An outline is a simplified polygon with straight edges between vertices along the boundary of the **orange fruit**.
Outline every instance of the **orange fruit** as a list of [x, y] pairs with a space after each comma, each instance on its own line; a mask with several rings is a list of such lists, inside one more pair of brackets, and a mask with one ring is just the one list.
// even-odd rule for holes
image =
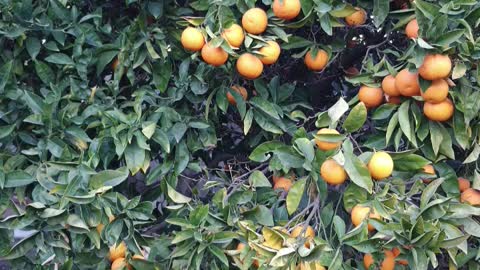
[[445, 78], [449, 76], [452, 66], [451, 60], [448, 55], [434, 54], [426, 55], [423, 62], [421, 66], [418, 71], [420, 76], [424, 79], [432, 81]]
[[273, 188], [276, 190], [277, 189], [283, 189], [283, 190], [288, 192], [292, 185], [292, 181], [286, 178], [281, 178], [279, 179], [278, 179], [276, 183], [275, 183]]
[[382, 82], [382, 88], [383, 92], [391, 97], [401, 96], [400, 95], [400, 93], [398, 89], [396, 88], [395, 83], [395, 77], [391, 75], [389, 75], [385, 77]]
[[321, 164], [320, 172], [322, 177], [326, 183], [333, 185], [339, 185], [345, 182], [347, 178], [348, 177], [346, 172], [343, 167], [339, 165], [336, 161], [332, 159], [327, 159], [329, 160], [324, 161], [322, 165]]
[[245, 35], [241, 26], [237, 24], [233, 24], [228, 28], [224, 29], [222, 33], [222, 36], [227, 42], [231, 47], [233, 47], [237, 48], [241, 46], [244, 40]]
[[239, 74], [245, 78], [248, 79], [255, 79], [259, 77], [262, 73], [263, 71], [263, 64], [257, 57], [252, 54], [248, 53], [243, 53], [238, 59], [236, 63], [236, 67]]
[[460, 201], [463, 203], [467, 203], [474, 206], [480, 206], [480, 191], [477, 190], [472, 188], [468, 188], [461, 193]]
[[425, 102], [424, 104], [423, 111], [426, 117], [429, 119], [433, 121], [438, 121], [440, 122], [449, 120], [452, 116], [454, 112], [454, 108], [453, 104], [451, 100], [447, 98], [443, 101], [439, 103], [433, 103]]
[[458, 178], [459, 190], [460, 192], [464, 192], [466, 190], [470, 188], [470, 184], [469, 180], [461, 177]]
[[395, 86], [402, 96], [410, 97], [411, 96], [419, 96], [421, 91], [420, 92], [420, 87], [418, 79], [418, 73], [413, 73], [408, 70], [409, 69], [404, 69], [399, 72], [395, 78]]
[[210, 43], [206, 43], [203, 47], [201, 51], [201, 55], [204, 62], [213, 66], [217, 67], [223, 65], [228, 59], [228, 54], [220, 47], [212, 47]]
[[443, 79], [439, 79], [431, 82], [431, 85], [422, 93], [421, 94], [425, 102], [435, 103], [439, 103], [443, 101], [447, 98], [449, 89], [448, 83]]
[[370, 160], [368, 164], [368, 168], [371, 175], [375, 180], [380, 180], [388, 177], [392, 174], [394, 165], [393, 161], [391, 157], [388, 153], [384, 152], [377, 152], [375, 153], [374, 153]]
[[274, 0], [272, 6], [273, 12], [276, 17], [286, 20], [291, 20], [298, 16], [301, 10], [301, 5], [300, 0]]
[[[356, 227], [360, 225], [364, 220], [368, 218], [371, 219], [376, 219], [380, 220], [382, 218], [381, 217], [375, 210], [370, 208], [370, 207], [365, 206], [357, 205], [352, 208], [351, 213], [351, 218], [352, 224]], [[376, 229], [372, 226], [373, 225], [368, 224], [368, 231], [372, 231]]]
[[385, 249], [384, 254], [385, 256], [380, 267], [380, 270], [394, 270], [395, 268], [395, 257], [392, 251], [386, 250]]
[[[248, 98], [248, 94], [247, 90], [243, 87], [238, 85], [235, 85], [231, 87], [231, 89], [242, 96], [243, 100], [245, 100]], [[226, 92], [228, 93], [226, 94], [228, 102], [232, 105], [236, 105], [236, 102], [234, 97], [230, 92]]]
[[[427, 174], [436, 175], [434, 168], [431, 164], [428, 164], [424, 166], [422, 170], [423, 170], [423, 173]], [[422, 181], [427, 184], [431, 182], [433, 180], [429, 179], [423, 179]]]
[[197, 51], [201, 50], [204, 46], [205, 42], [204, 36], [200, 30], [192, 27], [186, 27], [188, 28], [184, 29], [181, 35], [181, 41], [182, 45], [186, 50], [193, 51]]
[[279, 45], [277, 42], [273, 41], [267, 41], [267, 44], [259, 50], [259, 53], [263, 56], [261, 57], [260, 58], [261, 62], [266, 65], [274, 64], [278, 59], [280, 55], [281, 50]]
[[386, 98], [387, 103], [391, 104], [395, 104], [397, 105], [401, 104], [401, 98], [397, 96], [391, 96], [385, 95], [385, 100]]
[[355, 12], [345, 17], [345, 21], [347, 25], [352, 26], [357, 26], [362, 25], [366, 22], [367, 16], [367, 14], [365, 10], [357, 7]]
[[370, 254], [365, 254], [363, 258], [363, 264], [365, 269], [368, 270], [370, 266], [374, 264], [374, 260], [372, 255]]
[[382, 89], [380, 88], [375, 88], [366, 86], [362, 86], [359, 90], [358, 95], [359, 100], [363, 102], [367, 108], [373, 108], [377, 107], [383, 103], [383, 98], [384, 98]]
[[405, 30], [405, 34], [406, 34], [408, 38], [414, 39], [418, 38], [418, 34], [419, 28], [418, 23], [416, 19], [413, 19], [407, 24]]
[[125, 242], [122, 242], [116, 246], [111, 246], [109, 252], [109, 260], [112, 262], [119, 258], [124, 258], [126, 253], [127, 248]]
[[326, 268], [319, 263], [317, 262], [301, 262], [296, 268], [296, 270], [326, 270]]
[[[401, 254], [400, 250], [396, 247], [392, 249], [392, 252], [395, 258], [399, 256]], [[408, 265], [408, 260], [398, 260], [397, 263], [401, 265]]]
[[308, 51], [305, 56], [304, 62], [308, 69], [315, 71], [320, 71], [324, 69], [328, 62], [328, 56], [327, 52], [321, 49], [319, 49], [315, 57], [313, 57], [312, 51]]
[[[315, 138], [315, 142], [318, 148], [319, 149], [323, 151], [328, 151], [336, 149], [341, 145], [341, 142], [334, 142], [322, 141], [319, 139]], [[317, 132], [317, 135], [326, 134], [340, 134], [337, 130], [333, 129], [323, 128]]]
[[265, 11], [259, 8], [252, 8], [247, 11], [244, 14], [242, 18], [242, 25], [246, 32], [257, 35], [262, 33], [266, 30], [268, 22], [268, 20], [267, 15]]
[[126, 258], [119, 258], [115, 260], [114, 260], [112, 264], [111, 265], [111, 270], [119, 270], [128, 269], [130, 270], [131, 268], [127, 263], [125, 259]]
[[293, 173], [289, 173], [291, 174], [283, 175], [284, 176], [273, 175], [272, 179], [274, 184], [278, 182], [280, 180], [285, 179], [283, 180], [288, 180], [293, 182], [295, 179], [295, 175]]
[[[302, 232], [305, 227], [305, 225], [301, 225], [295, 227], [290, 234], [290, 235], [292, 238], [296, 238], [300, 237], [305, 238], [309, 240], [314, 238], [315, 236], [315, 232], [311, 226], [307, 226], [304, 233], [302, 233]], [[304, 245], [306, 248], [310, 248], [310, 244], [309, 242], [305, 242]]]

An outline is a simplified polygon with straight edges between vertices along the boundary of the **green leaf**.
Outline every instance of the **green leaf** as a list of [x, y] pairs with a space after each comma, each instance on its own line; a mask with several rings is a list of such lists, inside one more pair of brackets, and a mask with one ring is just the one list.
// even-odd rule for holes
[[249, 177], [249, 183], [255, 187], [271, 187], [271, 185], [267, 178], [265, 176], [261, 171], [255, 171], [251, 173]]
[[35, 181], [35, 179], [29, 174], [23, 171], [14, 171], [7, 173], [5, 176], [5, 182], [4, 186], [5, 188], [9, 188], [25, 186]]
[[81, 229], [88, 231], [88, 226], [78, 215], [72, 214], [68, 216], [67, 220], [67, 224], [68, 224], [73, 227]]
[[422, 209], [425, 207], [426, 207], [430, 200], [435, 194], [438, 188], [444, 181], [444, 179], [442, 178], [440, 178], [433, 181], [426, 187], [422, 193], [420, 201], [420, 209]]
[[390, 10], [390, 5], [389, 1], [381, 0], [374, 0], [374, 7], [373, 11], [374, 21], [375, 26], [378, 28], [380, 27], [387, 17]]
[[288, 193], [286, 201], [287, 209], [289, 215], [293, 214], [297, 209], [303, 196], [307, 179], [306, 177], [295, 182], [290, 189]]
[[37, 76], [40, 78], [43, 83], [48, 84], [52, 82], [55, 78], [55, 75], [52, 69], [45, 63], [41, 61], [35, 61], [35, 68]]
[[0, 139], [4, 138], [8, 136], [12, 133], [16, 126], [15, 124], [11, 124], [13, 125], [1, 126], [0, 127]]
[[414, 154], [410, 154], [408, 155], [403, 155], [399, 156], [393, 155], [392, 158], [394, 162], [394, 167], [396, 171], [413, 171], [421, 169], [424, 166], [430, 163], [430, 161], [421, 156]]
[[280, 120], [280, 116], [279, 116], [277, 111], [271, 103], [264, 99], [259, 97], [254, 97], [250, 100], [250, 104], [275, 119]]
[[348, 175], [351, 181], [353, 182], [358, 186], [363, 188], [371, 194], [373, 189], [373, 184], [371, 176], [369, 171], [367, 167], [358, 157], [353, 154], [353, 146], [350, 140], [346, 140], [343, 144], [342, 148], [344, 149], [344, 155], [345, 159], [344, 168]]
[[137, 145], [136, 141], [134, 141], [126, 147], [125, 150], [124, 154], [126, 163], [129, 170], [131, 171], [132, 175], [136, 174], [143, 166], [145, 159], [145, 150], [141, 148]]
[[229, 266], [228, 259], [224, 253], [221, 249], [214, 245], [209, 245], [208, 247], [212, 254], [216, 257], [226, 266]]
[[154, 133], [152, 139], [159, 144], [165, 152], [170, 153], [171, 149], [170, 148], [170, 142], [168, 138], [168, 135], [162, 130], [157, 128]]
[[414, 130], [411, 125], [410, 122], [409, 115], [410, 103], [409, 101], [407, 102], [403, 102], [398, 111], [398, 118], [401, 130], [413, 145], [416, 147], [416, 139]]
[[440, 129], [438, 125], [440, 125], [438, 123], [431, 121], [429, 121], [430, 132], [430, 136], [431, 142], [433, 149], [435, 155], [438, 155], [439, 150], [443, 140], [443, 136]]
[[271, 156], [269, 153], [273, 152], [280, 147], [284, 146], [284, 144], [278, 141], [268, 141], [270, 142], [265, 142], [256, 147], [252, 152], [249, 157], [252, 161], [259, 162], [264, 162], [268, 160]]
[[63, 65], [73, 65], [75, 64], [73, 60], [67, 55], [62, 53], [54, 53], [45, 58], [45, 61], [56, 64]]
[[116, 170], [106, 170], [98, 173], [92, 176], [90, 179], [89, 185], [91, 189], [97, 189], [105, 186], [109, 186], [113, 187], [118, 185], [127, 179], [129, 174], [127, 167], [122, 167]]
[[152, 67], [153, 79], [153, 81], [156, 87], [159, 91], [163, 93], [167, 89], [168, 85], [172, 72], [172, 66], [170, 62], [168, 61], [155, 61]]
[[453, 80], [455, 80], [461, 78], [465, 75], [467, 70], [467, 66], [462, 62], [457, 62], [454, 67], [452, 72], [452, 76], [451, 76]]
[[205, 221], [208, 216], [209, 210], [209, 206], [207, 205], [200, 205], [202, 206], [197, 206], [194, 210], [190, 212], [189, 219], [192, 225], [197, 226], [201, 224]]
[[440, 46], [446, 46], [444, 47], [450, 46], [451, 43], [456, 42], [458, 42], [462, 39], [460, 39], [463, 35], [465, 32], [465, 30], [461, 29], [457, 29], [459, 30], [454, 30], [443, 34], [439, 36], [436, 40], [434, 44]]
[[148, 1], [148, 11], [157, 19], [161, 17], [163, 13], [164, 6], [164, 2], [163, 1], [157, 2], [150, 1], [149, 3]]
[[13, 60], [6, 62], [0, 69], [0, 93], [2, 93], [10, 77], [10, 74], [12, 70], [13, 66]]
[[167, 187], [167, 193], [169, 197], [172, 201], [176, 203], [183, 204], [187, 203], [191, 201], [191, 198], [187, 197], [184, 195], [176, 191], [170, 184], [166, 183]]
[[360, 102], [353, 108], [345, 120], [342, 127], [348, 132], [351, 133], [356, 131], [360, 129], [364, 124], [367, 118], [367, 109], [364, 103]]
[[306, 161], [311, 162], [313, 161], [315, 153], [314, 147], [311, 141], [306, 138], [299, 138], [295, 140], [294, 144], [296, 148], [297, 149], [298, 149], [301, 154], [305, 157]]
[[244, 120], [244, 128], [243, 126], [244, 135], [247, 135], [250, 129], [253, 122], [253, 109], [249, 109], [246, 114]]
[[36, 59], [36, 56], [39, 54], [40, 50], [41, 47], [40, 42], [36, 37], [28, 37], [26, 41], [26, 48], [32, 59]]

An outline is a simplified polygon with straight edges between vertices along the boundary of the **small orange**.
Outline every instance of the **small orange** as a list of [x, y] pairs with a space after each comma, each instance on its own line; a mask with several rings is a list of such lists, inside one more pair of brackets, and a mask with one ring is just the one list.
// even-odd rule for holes
[[413, 96], [418, 96], [421, 94], [420, 87], [418, 79], [418, 73], [413, 73], [408, 70], [409, 69], [404, 69], [399, 72], [395, 78], [395, 86], [398, 90], [402, 96], [410, 97]]
[[383, 98], [384, 98], [382, 89], [380, 88], [375, 88], [366, 86], [362, 86], [359, 90], [358, 95], [359, 100], [363, 102], [367, 108], [374, 108], [380, 106], [383, 102]]
[[466, 202], [467, 203], [474, 206], [480, 206], [480, 191], [477, 190], [472, 188], [468, 188], [461, 193], [460, 201], [464, 203]]
[[452, 63], [448, 55], [434, 54], [425, 56], [423, 63], [419, 69], [419, 74], [423, 79], [432, 81], [448, 77], [450, 73], [452, 67]]
[[246, 32], [257, 35], [262, 33], [266, 30], [268, 22], [268, 18], [266, 12], [263, 10], [259, 8], [252, 8], [247, 11], [244, 14], [242, 18], [242, 25]]
[[[401, 254], [400, 250], [396, 247], [392, 249], [392, 252], [395, 258], [399, 256]], [[398, 260], [397, 263], [401, 265], [408, 265], [408, 260]]]
[[[365, 206], [357, 205], [352, 208], [351, 214], [351, 218], [352, 224], [356, 227], [360, 225], [365, 219], [376, 219], [380, 220], [381, 216], [373, 209], [373, 210], [369, 207]], [[368, 224], [368, 231], [372, 231], [376, 229], [370, 224]]]
[[280, 180], [285, 179], [283, 180], [288, 180], [293, 182], [295, 179], [295, 175], [292, 173], [289, 174], [281, 176], [273, 174], [275, 175], [272, 176], [272, 180], [274, 184], [278, 182]]
[[458, 180], [459, 190], [460, 192], [464, 192], [466, 190], [470, 188], [470, 184], [469, 180], [462, 177], [459, 177]]
[[241, 26], [237, 24], [233, 24], [228, 28], [224, 29], [223, 33], [222, 31], [222, 36], [227, 42], [231, 47], [237, 48], [241, 46], [244, 40], [245, 35]]
[[277, 42], [273, 41], [267, 41], [267, 44], [259, 50], [259, 53], [263, 56], [261, 57], [260, 58], [261, 62], [266, 65], [274, 64], [278, 59], [280, 55], [281, 50], [279, 45]]
[[291, 20], [298, 16], [301, 10], [301, 5], [300, 0], [274, 0], [272, 6], [273, 12], [276, 17], [286, 20]]
[[109, 260], [112, 262], [119, 258], [124, 258], [126, 253], [127, 248], [125, 242], [122, 242], [116, 246], [111, 246], [109, 250]]
[[[431, 164], [428, 164], [426, 165], [422, 168], [423, 172], [423, 173], [427, 174], [436, 175], [434, 168]], [[423, 179], [422, 181], [427, 184], [431, 182], [433, 180], [427, 179]]]
[[[243, 87], [238, 85], [235, 85], [230, 88], [237, 93], [238, 93], [242, 96], [243, 100], [246, 100], [248, 98], [248, 94], [247, 90]], [[228, 102], [232, 105], [236, 105], [236, 102], [234, 96], [229, 92], [227, 92], [227, 98]]]
[[443, 101], [447, 98], [449, 89], [448, 83], [443, 79], [439, 79], [431, 82], [431, 85], [422, 93], [421, 94], [425, 102], [435, 103], [439, 103]]
[[121, 257], [123, 258], [119, 258], [113, 261], [111, 265], [111, 270], [119, 270], [128, 269], [130, 270], [131, 268], [127, 263], [125, 259], [125, 258]]
[[320, 71], [324, 69], [328, 62], [328, 53], [320, 48], [317, 53], [315, 57], [314, 58], [311, 50], [306, 53], [304, 61], [307, 68], [313, 71]]
[[400, 95], [400, 93], [398, 89], [396, 88], [395, 83], [395, 77], [391, 75], [389, 75], [385, 77], [382, 82], [382, 88], [383, 92], [391, 97], [401, 96]]
[[367, 16], [367, 14], [365, 10], [357, 7], [355, 12], [345, 17], [345, 21], [347, 25], [352, 26], [357, 26], [362, 25], [366, 22]]
[[315, 232], [314, 230], [309, 224], [305, 230], [304, 234], [302, 234], [303, 228], [304, 230], [305, 225], [302, 226], [296, 226], [292, 231], [290, 234], [290, 235], [292, 238], [296, 238], [300, 236], [304, 238], [311, 239], [313, 239], [315, 236]]
[[405, 33], [409, 39], [414, 39], [418, 38], [418, 34], [419, 28], [418, 23], [416, 19], [413, 19], [407, 24], [405, 29]]
[[202, 58], [206, 63], [216, 67], [223, 65], [228, 59], [228, 54], [220, 47], [214, 47], [209, 43], [208, 43], [203, 46], [201, 53]]
[[281, 178], [277, 180], [277, 181], [274, 185], [273, 189], [283, 189], [284, 191], [288, 192], [292, 185], [292, 181], [286, 178]]
[[326, 268], [319, 263], [317, 262], [301, 262], [296, 268], [296, 270], [326, 270]]
[[365, 269], [367, 270], [371, 267], [370, 266], [374, 264], [374, 260], [372, 255], [368, 253], [369, 254], [365, 254], [363, 258], [363, 264]]
[[376, 180], [381, 180], [388, 177], [392, 174], [394, 166], [393, 160], [389, 154], [385, 152], [377, 152], [372, 155], [372, 156], [368, 164], [368, 169], [372, 177]]
[[395, 104], [397, 105], [401, 104], [401, 98], [398, 96], [391, 96], [385, 95], [385, 100], [386, 98], [387, 103], [391, 104]]
[[[319, 139], [315, 138], [315, 142], [318, 148], [319, 149], [323, 151], [328, 151], [336, 149], [341, 145], [341, 142], [334, 142], [322, 141]], [[317, 135], [328, 134], [340, 134], [337, 130], [333, 129], [323, 128], [317, 132]]]
[[385, 249], [384, 254], [385, 256], [380, 267], [380, 270], [394, 270], [395, 268], [395, 257], [392, 251], [386, 250]]
[[436, 104], [427, 102], [424, 103], [423, 111], [426, 117], [431, 120], [440, 122], [449, 120], [452, 116], [454, 112], [454, 108], [453, 104], [451, 100], [447, 98], [443, 101], [439, 103]]
[[336, 161], [332, 159], [327, 159], [329, 160], [324, 161], [322, 165], [320, 170], [321, 176], [326, 183], [333, 185], [339, 185], [344, 183], [348, 177], [346, 172], [343, 167], [339, 165]]
[[193, 51], [197, 51], [201, 50], [204, 46], [205, 42], [204, 36], [200, 30], [192, 27], [187, 27], [182, 33], [181, 37], [181, 41], [182, 45], [186, 50]]
[[257, 57], [252, 54], [248, 53], [244, 53], [237, 59], [236, 66], [238, 73], [242, 76], [247, 79], [255, 79], [259, 77], [262, 73], [263, 71], [263, 64]]

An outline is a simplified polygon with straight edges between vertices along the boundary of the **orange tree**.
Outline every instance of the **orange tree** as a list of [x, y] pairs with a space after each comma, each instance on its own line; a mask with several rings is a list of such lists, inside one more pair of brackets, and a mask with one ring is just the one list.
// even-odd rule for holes
[[0, 0], [0, 216], [0, 263], [15, 269], [425, 269], [478, 269], [480, 200], [479, 145], [480, 76], [478, 67], [480, 4], [471, 0], [443, 1], [339, 1], [335, 0], [189, 1]]

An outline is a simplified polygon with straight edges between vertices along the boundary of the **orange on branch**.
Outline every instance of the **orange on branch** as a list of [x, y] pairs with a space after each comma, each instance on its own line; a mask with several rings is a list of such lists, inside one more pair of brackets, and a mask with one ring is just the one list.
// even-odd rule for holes
[[359, 100], [363, 102], [367, 108], [374, 108], [379, 106], [383, 103], [383, 99], [384, 97], [383, 92], [381, 88], [377, 88], [365, 86], [361, 86], [359, 90], [358, 95]]
[[367, 16], [367, 14], [365, 10], [357, 7], [355, 12], [345, 17], [345, 21], [347, 25], [352, 26], [357, 26], [362, 25], [366, 22]]
[[413, 73], [408, 70], [409, 69], [404, 69], [399, 72], [395, 78], [395, 86], [396, 88], [402, 96], [410, 97], [413, 96], [418, 96], [421, 94], [420, 87], [418, 79], [418, 73]]
[[112, 262], [119, 258], [124, 258], [126, 254], [127, 248], [125, 242], [121, 242], [116, 246], [111, 246], [109, 250], [109, 260]]
[[252, 54], [248, 53], [244, 53], [237, 59], [236, 66], [238, 73], [242, 76], [247, 79], [255, 79], [259, 77], [262, 73], [263, 71], [263, 64], [257, 57]]
[[115, 260], [114, 260], [111, 265], [111, 270], [120, 270], [127, 269], [131, 270], [132, 269], [127, 263], [125, 259], [126, 258], [119, 258]]
[[243, 29], [240, 25], [236, 24], [232, 24], [229, 28], [224, 29], [222, 33], [222, 36], [227, 42], [231, 47], [237, 48], [241, 46], [244, 40], [245, 36], [243, 30]]
[[282, 189], [287, 192], [289, 191], [292, 185], [293, 184], [291, 180], [286, 178], [281, 178], [277, 180], [277, 181], [274, 185], [273, 189]]
[[[352, 208], [351, 214], [351, 218], [352, 224], [356, 227], [360, 225], [364, 220], [369, 219], [376, 219], [380, 220], [382, 218], [381, 217], [375, 210], [371, 208], [366, 206], [357, 205]], [[372, 231], [376, 229], [370, 224], [368, 224], [368, 231]]]
[[257, 35], [262, 33], [266, 30], [268, 22], [268, 18], [266, 12], [263, 10], [259, 8], [251, 8], [245, 12], [242, 18], [242, 25], [246, 32]]
[[365, 254], [363, 258], [363, 264], [365, 269], [367, 270], [371, 267], [370, 266], [374, 264], [374, 260], [372, 255], [369, 253], [367, 254]]
[[188, 27], [182, 32], [181, 37], [181, 41], [182, 45], [186, 50], [193, 51], [197, 51], [201, 50], [204, 46], [205, 42], [204, 36], [200, 30], [192, 27]]
[[388, 153], [384, 152], [377, 152], [375, 153], [374, 153], [370, 160], [368, 164], [368, 169], [372, 177], [376, 180], [381, 180], [388, 177], [392, 174], [394, 165], [393, 161], [391, 157]]
[[343, 167], [339, 165], [336, 161], [332, 159], [327, 159], [329, 160], [324, 161], [320, 169], [320, 173], [325, 182], [332, 185], [339, 185], [344, 183], [348, 177], [346, 172]]
[[[333, 142], [323, 141], [319, 139], [315, 138], [315, 142], [318, 148], [319, 149], [323, 151], [328, 151], [336, 149], [341, 145], [341, 142]], [[323, 128], [317, 132], [317, 135], [328, 134], [334, 134], [338, 135], [340, 134], [337, 130], [333, 129]]]
[[291, 20], [298, 16], [301, 10], [301, 5], [300, 0], [274, 0], [272, 6], [273, 12], [276, 17], [286, 20]]
[[425, 102], [423, 107], [423, 111], [426, 117], [431, 120], [441, 122], [449, 120], [453, 115], [454, 111], [454, 107], [452, 101], [448, 98], [443, 101], [439, 103], [435, 103]]
[[459, 190], [460, 192], [464, 192], [466, 190], [470, 188], [470, 182], [469, 180], [462, 177], [459, 177], [458, 180]]
[[418, 38], [418, 34], [419, 28], [418, 23], [416, 19], [413, 19], [407, 24], [405, 29], [405, 33], [408, 38], [414, 39]]
[[[242, 96], [243, 100], [245, 100], [248, 98], [248, 94], [247, 90], [243, 87], [238, 85], [235, 85], [231, 87], [231, 89]], [[228, 102], [232, 105], [236, 105], [236, 102], [234, 96], [229, 92], [228, 91], [226, 95]]]
[[464, 203], [467, 203], [474, 206], [480, 206], [480, 191], [477, 190], [472, 188], [468, 188], [461, 193], [460, 201]]
[[324, 69], [328, 62], [328, 54], [326, 51], [319, 49], [315, 57], [313, 57], [313, 54], [311, 50], [306, 53], [304, 61], [307, 68], [313, 71], [320, 71]]
[[278, 59], [280, 55], [281, 49], [278, 43], [274, 41], [267, 41], [267, 44], [259, 50], [259, 52], [262, 56], [260, 58], [261, 62], [266, 65], [274, 64]]
[[399, 90], [396, 88], [395, 83], [395, 77], [391, 75], [389, 75], [385, 77], [382, 82], [382, 88], [383, 92], [391, 97], [401, 96], [399, 95], [401, 95]]
[[419, 69], [419, 74], [423, 79], [431, 81], [441, 79], [448, 77], [452, 68], [452, 63], [448, 55], [434, 54], [425, 56], [423, 63]]
[[206, 43], [203, 47], [201, 51], [201, 55], [204, 62], [213, 66], [217, 67], [223, 65], [228, 60], [228, 56], [227, 52], [220, 47], [213, 47], [210, 43]]
[[421, 94], [425, 102], [435, 103], [439, 103], [443, 101], [447, 98], [449, 89], [448, 83], [443, 79], [439, 79], [431, 82], [431, 85], [423, 92]]

